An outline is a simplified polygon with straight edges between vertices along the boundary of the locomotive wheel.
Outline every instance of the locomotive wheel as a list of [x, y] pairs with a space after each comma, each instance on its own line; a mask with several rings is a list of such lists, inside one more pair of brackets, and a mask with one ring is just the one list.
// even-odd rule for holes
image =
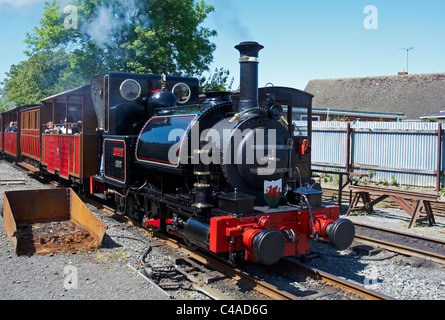
[[134, 198], [130, 195], [126, 197], [117, 196], [117, 209], [119, 213], [127, 216], [132, 219], [136, 219], [136, 217], [134, 207]]
[[118, 213], [123, 214], [125, 214], [126, 206], [126, 199], [123, 197], [119, 197], [118, 195], [117, 200], [117, 207]]
[[[160, 218], [160, 206], [159, 202], [151, 199], [152, 198], [145, 197], [144, 200], [144, 213], [146, 218], [150, 220], [159, 220]], [[160, 230], [160, 228], [152, 226], [153, 230], [158, 231]]]
[[185, 244], [190, 250], [194, 251], [198, 249], [198, 246], [194, 244], [186, 237], [184, 237], [184, 239], [183, 239]]

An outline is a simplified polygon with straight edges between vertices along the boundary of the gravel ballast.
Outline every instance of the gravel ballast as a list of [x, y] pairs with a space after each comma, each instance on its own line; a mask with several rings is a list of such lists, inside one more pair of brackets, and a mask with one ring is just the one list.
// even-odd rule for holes
[[[166, 293], [147, 280], [131, 267], [138, 267], [138, 260], [146, 250], [151, 239], [137, 227], [117, 221], [108, 214], [88, 205], [91, 211], [108, 226], [102, 247], [91, 253], [83, 252], [75, 254], [68, 252], [46, 255], [17, 256], [12, 245], [2, 230], [0, 234], [0, 300], [133, 300], [137, 299], [152, 300], [208, 300], [207, 296], [197, 291], [180, 289]], [[445, 267], [431, 262], [399, 255], [383, 250], [371, 256], [360, 256], [352, 247], [343, 251], [336, 251], [329, 245], [321, 241], [312, 241], [312, 255], [303, 258], [304, 263], [364, 285], [397, 299], [408, 300], [445, 300]], [[0, 180], [23, 180], [24, 184], [0, 185], [1, 195], [0, 204], [3, 209], [3, 195], [5, 191], [43, 189], [55, 188], [49, 184], [42, 183], [27, 173], [4, 160], [0, 160]], [[367, 224], [379, 225], [389, 228], [399, 228], [406, 231], [406, 218], [401, 210], [382, 208], [378, 208], [375, 214], [363, 216], [351, 216], [351, 220]], [[444, 239], [445, 218], [436, 216], [436, 224], [432, 227], [419, 226], [409, 231], [433, 237]], [[160, 265], [169, 263], [170, 248], [155, 247], [147, 258], [147, 263]], [[232, 292], [227, 294], [234, 299], [240, 299]], [[2, 225], [4, 220], [0, 217]]]
[[[0, 239], [0, 263], [2, 271], [0, 275], [0, 299], [23, 300], [134, 300], [138, 299], [151, 300], [161, 300], [175, 298], [176, 294], [187, 299], [206, 299], [203, 295], [194, 291], [176, 292], [170, 296], [148, 281], [134, 270], [138, 265], [138, 259], [148, 248], [148, 238], [140, 233], [136, 227], [118, 222], [106, 213], [99, 211], [91, 205], [87, 205], [92, 212], [108, 226], [102, 247], [91, 253], [78, 253], [64, 252], [55, 254], [43, 255], [17, 256], [12, 244], [6, 236], [2, 227]], [[44, 189], [55, 188], [50, 184], [42, 183], [24, 171], [1, 159], [0, 164], [0, 180], [23, 180], [25, 184], [0, 185], [1, 195], [1, 208], [3, 208], [3, 196], [5, 191]], [[154, 249], [149, 258], [160, 262], [166, 257], [166, 253]], [[3, 217], [0, 220], [3, 227]]]

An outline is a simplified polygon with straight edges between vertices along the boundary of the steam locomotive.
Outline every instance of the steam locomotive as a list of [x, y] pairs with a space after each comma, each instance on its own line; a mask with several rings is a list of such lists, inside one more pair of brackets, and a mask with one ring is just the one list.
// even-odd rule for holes
[[[221, 92], [207, 92], [205, 98], [199, 97], [199, 81], [195, 78], [110, 72], [93, 77], [89, 85], [43, 99], [41, 106], [27, 106], [10, 111], [0, 116], [2, 131], [7, 122], [17, 120], [20, 129], [16, 137], [8, 133], [2, 138], [2, 150], [6, 156], [18, 158], [32, 164], [45, 174], [55, 175], [85, 192], [104, 199], [114, 199], [120, 212], [142, 223], [145, 227], [154, 228], [183, 239], [188, 245], [204, 249], [231, 263], [247, 260], [268, 265], [276, 263], [280, 258], [310, 252], [310, 239], [323, 238], [342, 251], [352, 243], [355, 232], [351, 221], [339, 218], [339, 206], [323, 206], [321, 187], [311, 179], [310, 159], [311, 121], [305, 130], [294, 126], [292, 120], [295, 112], [304, 112], [307, 119], [311, 119], [311, 94], [296, 89], [270, 86], [258, 89], [258, 73], [259, 53], [264, 47], [255, 42], [243, 42], [235, 47], [240, 53], [241, 80], [239, 93]], [[67, 119], [67, 123], [83, 122], [82, 132], [75, 135], [65, 132], [61, 134], [44, 133], [46, 122], [57, 122], [58, 118]], [[11, 138], [15, 147], [15, 154], [11, 148]]]

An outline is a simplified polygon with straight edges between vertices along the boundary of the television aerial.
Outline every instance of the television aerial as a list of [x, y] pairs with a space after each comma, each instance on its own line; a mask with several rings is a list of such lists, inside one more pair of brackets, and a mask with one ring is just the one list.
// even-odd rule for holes
[[409, 51], [414, 51], [414, 46], [410, 46], [412, 47], [405, 48], [401, 48], [398, 50], [401, 50], [406, 51], [407, 57], [407, 61], [406, 72], [409, 73]]

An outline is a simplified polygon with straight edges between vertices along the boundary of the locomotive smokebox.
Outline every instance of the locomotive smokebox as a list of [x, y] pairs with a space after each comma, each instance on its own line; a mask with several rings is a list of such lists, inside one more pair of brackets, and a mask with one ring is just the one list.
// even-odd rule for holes
[[238, 112], [241, 112], [245, 110], [258, 107], [258, 62], [259, 64], [258, 55], [259, 51], [263, 49], [264, 47], [256, 42], [243, 42], [234, 47], [240, 52], [240, 95], [239, 108]]

